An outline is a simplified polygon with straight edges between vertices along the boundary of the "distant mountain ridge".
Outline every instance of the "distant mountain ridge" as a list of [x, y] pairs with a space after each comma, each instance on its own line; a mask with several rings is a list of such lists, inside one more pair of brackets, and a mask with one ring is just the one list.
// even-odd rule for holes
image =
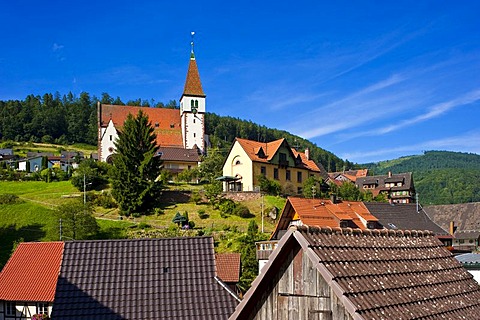
[[422, 155], [407, 156], [396, 159], [374, 163], [370, 163], [359, 166], [369, 168], [369, 175], [385, 174], [389, 172], [395, 173], [408, 172], [413, 172], [415, 187], [421, 203], [426, 205], [437, 204], [449, 204], [475, 202], [480, 201], [480, 155], [471, 153], [467, 153], [444, 151], [427, 151]]

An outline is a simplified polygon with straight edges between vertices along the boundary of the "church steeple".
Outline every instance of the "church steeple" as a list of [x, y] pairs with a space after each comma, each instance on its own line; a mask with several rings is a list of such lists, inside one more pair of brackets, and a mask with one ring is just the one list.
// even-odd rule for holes
[[194, 32], [192, 32], [191, 50], [190, 61], [188, 69], [183, 93], [182, 97], [186, 95], [188, 96], [205, 97], [207, 96], [204, 94], [201, 82], [197, 65], [195, 58], [194, 51], [194, 43], [193, 38]]
[[182, 128], [183, 144], [186, 149], [198, 148], [202, 153], [205, 152], [205, 128], [204, 119], [206, 111], [206, 95], [204, 94], [194, 53], [194, 45], [193, 38], [194, 32], [192, 32], [191, 50], [188, 70], [183, 93], [180, 99], [180, 109]]

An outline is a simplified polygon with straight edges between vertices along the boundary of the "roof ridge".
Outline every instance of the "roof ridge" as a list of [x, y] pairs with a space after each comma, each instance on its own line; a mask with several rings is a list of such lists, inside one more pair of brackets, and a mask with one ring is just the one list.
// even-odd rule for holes
[[432, 231], [426, 230], [403, 230], [381, 229], [366, 229], [352, 228], [330, 227], [324, 227], [310, 226], [305, 225], [301, 226], [291, 226], [301, 232], [333, 234], [350, 235], [380, 236], [401, 237], [427, 237], [435, 235]]

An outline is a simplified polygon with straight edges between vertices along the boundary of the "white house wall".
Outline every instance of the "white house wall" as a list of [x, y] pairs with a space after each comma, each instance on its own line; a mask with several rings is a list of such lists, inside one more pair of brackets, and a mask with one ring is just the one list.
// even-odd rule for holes
[[[8, 320], [31, 319], [34, 314], [37, 314], [37, 302], [23, 302], [15, 301], [15, 306], [16, 312], [15, 316], [10, 316], [6, 315], [6, 310], [5, 301], [0, 301], [0, 320]], [[48, 315], [50, 316], [52, 309], [51, 302], [48, 307]]]
[[[238, 176], [242, 177], [241, 181], [242, 185], [242, 191], [254, 191], [253, 180], [253, 164], [250, 158], [238, 142], [235, 142], [225, 162], [223, 169], [223, 176]], [[240, 162], [240, 165], [235, 163]]]
[[116, 130], [112, 120], [110, 120], [106, 128], [102, 130], [100, 157], [100, 161], [101, 161], [105, 162], [110, 155], [113, 154], [114, 148], [115, 150], [114, 141], [117, 139], [118, 135], [117, 130]]

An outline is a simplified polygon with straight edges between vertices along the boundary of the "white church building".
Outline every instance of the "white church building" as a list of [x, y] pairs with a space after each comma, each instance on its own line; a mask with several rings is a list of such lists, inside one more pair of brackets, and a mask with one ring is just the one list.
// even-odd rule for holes
[[200, 160], [200, 155], [206, 152], [205, 120], [206, 104], [206, 96], [203, 91], [192, 43], [192, 50], [183, 93], [180, 99], [180, 109], [176, 109], [112, 105], [98, 103], [98, 161], [111, 162], [115, 149], [115, 141], [118, 136], [118, 131], [122, 130], [124, 122], [129, 114], [136, 116], [140, 110], [147, 114], [157, 136], [157, 144], [159, 148], [159, 154], [162, 158], [165, 168], [174, 173], [197, 166]]

